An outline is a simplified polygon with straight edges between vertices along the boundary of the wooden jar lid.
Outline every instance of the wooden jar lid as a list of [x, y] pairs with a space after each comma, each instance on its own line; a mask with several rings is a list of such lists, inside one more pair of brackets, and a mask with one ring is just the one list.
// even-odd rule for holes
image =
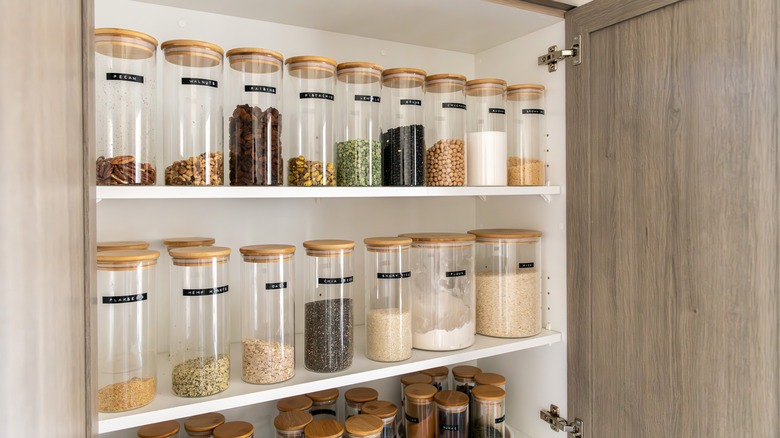
[[336, 420], [330, 419], [324, 419], [320, 420], [314, 420], [305, 427], [304, 431], [306, 438], [338, 438], [342, 436], [344, 432], [344, 428], [341, 423]]
[[480, 373], [474, 376], [474, 380], [477, 385], [485, 385], [502, 386], [506, 384], [506, 379], [503, 375], [495, 373]]
[[181, 237], [179, 238], [174, 238], [164, 239], [163, 243], [166, 247], [170, 249], [176, 247], [205, 246], [208, 245], [212, 245], [215, 243], [215, 239], [210, 237]]
[[143, 241], [108, 241], [104, 242], [97, 242], [97, 251], [99, 252], [103, 251], [120, 250], [146, 250], [151, 245], [147, 242]]
[[187, 418], [184, 423], [185, 430], [189, 432], [208, 432], [225, 423], [225, 416], [219, 413], [205, 413]]
[[315, 402], [322, 402], [334, 400], [338, 398], [339, 394], [339, 390], [334, 388], [335, 389], [331, 389], [310, 393], [306, 394], [306, 396]]
[[283, 412], [275, 417], [274, 422], [274, 426], [277, 430], [292, 431], [296, 431], [306, 429], [304, 428], [314, 420], [310, 413], [301, 411], [290, 411], [288, 412]]
[[178, 422], [173, 420], [147, 425], [140, 428], [137, 432], [137, 438], [167, 438], [175, 435], [180, 431], [180, 426]]
[[476, 375], [481, 373], [483, 371], [479, 368], [474, 366], [463, 365], [452, 367], [452, 372], [453, 376], [473, 379]]
[[364, 414], [371, 414], [383, 419], [388, 418], [395, 417], [397, 413], [398, 409], [396, 405], [391, 402], [383, 400], [375, 400], [364, 403], [361, 409]]
[[468, 405], [469, 401], [469, 397], [465, 394], [459, 391], [448, 390], [444, 390], [437, 393], [434, 398], [437, 404], [447, 407], [459, 407]]
[[403, 385], [408, 385], [421, 383], [422, 384], [428, 384], [432, 383], [433, 379], [430, 375], [424, 374], [420, 372], [417, 372], [408, 374], [400, 376], [400, 380]]
[[440, 366], [442, 367], [437, 367], [424, 370], [421, 371], [421, 373], [434, 377], [444, 377], [448, 376], [449, 372], [449, 369], [445, 366]]
[[252, 436], [254, 432], [254, 428], [252, 424], [244, 421], [234, 421], [222, 424], [213, 431], [213, 438], [248, 438]]
[[169, 251], [169, 253], [174, 259], [196, 259], [216, 257], [225, 257], [230, 255], [231, 249], [227, 247], [213, 246], [195, 246], [191, 247], [174, 248]]
[[474, 235], [478, 238], [505, 239], [518, 239], [537, 238], [543, 236], [541, 231], [526, 229], [510, 229], [483, 229], [469, 230], [468, 233]]
[[379, 399], [378, 398], [378, 393], [375, 389], [367, 387], [360, 387], [347, 390], [344, 395], [345, 400], [358, 403], [363, 403]]
[[241, 247], [239, 250], [242, 255], [247, 256], [265, 256], [288, 255], [294, 254], [296, 250], [296, 246], [287, 244], [263, 244], [259, 245], [253, 245]]
[[281, 412], [306, 411], [311, 408], [312, 404], [312, 399], [305, 395], [299, 395], [297, 396], [289, 397], [281, 399], [277, 402], [277, 410]]
[[413, 239], [406, 237], [397, 237], [390, 236], [386, 237], [370, 237], [364, 239], [364, 243], [370, 252], [373, 248], [382, 251], [392, 248], [403, 247], [407, 247], [411, 245]]
[[354, 436], [359, 436], [361, 437], [374, 435], [382, 431], [384, 427], [384, 422], [377, 416], [369, 414], [359, 414], [348, 418], [345, 422], [345, 428], [348, 433]]
[[434, 397], [437, 392], [437, 388], [430, 384], [418, 383], [407, 385], [404, 391], [405, 396], [408, 401], [415, 400], [430, 400]]
[[97, 252], [97, 264], [111, 264], [115, 263], [120, 264], [131, 262], [147, 261], [154, 262], [159, 258], [160, 253], [155, 250], [112, 250], [106, 251]]
[[479, 385], [472, 388], [470, 392], [471, 396], [478, 400], [487, 401], [500, 401], [504, 399], [506, 394], [504, 390], [498, 387], [491, 385]]
[[400, 234], [399, 237], [408, 237], [412, 239], [414, 243], [445, 243], [468, 242], [474, 241], [476, 238], [473, 234], [463, 233], [430, 232], [426, 232], [422, 233], [408, 233]]
[[95, 48], [96, 52], [106, 56], [123, 59], [138, 60], [151, 58], [154, 56], [158, 43], [154, 37], [144, 33], [132, 30], [117, 28], [97, 28], [95, 31]]

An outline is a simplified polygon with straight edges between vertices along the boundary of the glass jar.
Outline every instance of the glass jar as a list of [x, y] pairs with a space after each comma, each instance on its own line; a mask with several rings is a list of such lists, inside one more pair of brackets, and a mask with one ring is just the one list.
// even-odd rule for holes
[[104, 251], [119, 250], [147, 250], [150, 244], [148, 242], [140, 241], [111, 241], [109, 242], [98, 242], [96, 250], [98, 252]]
[[312, 400], [311, 413], [315, 420], [320, 420], [331, 419], [336, 420], [338, 419], [337, 410], [337, 402], [339, 394], [339, 389], [332, 389], [306, 394], [306, 396]]
[[442, 366], [421, 371], [421, 373], [431, 376], [432, 380], [431, 384], [436, 387], [439, 391], [448, 390], [449, 388], [449, 370], [446, 366]]
[[156, 391], [156, 320], [154, 311], [155, 289], [155, 269], [160, 252], [149, 250], [119, 250], [97, 252], [97, 289], [101, 300], [98, 309], [98, 408], [99, 412], [115, 412], [131, 410], [146, 405], [154, 399]]
[[227, 105], [225, 118], [228, 132], [229, 170], [230, 186], [281, 186], [284, 179], [281, 136], [282, 120], [281, 108], [282, 98], [282, 55], [274, 51], [260, 48], [237, 48], [227, 51], [227, 56], [229, 67], [227, 74]]
[[426, 71], [414, 68], [394, 68], [383, 71], [382, 84], [383, 119], [381, 132], [383, 186], [422, 186], [425, 182], [424, 156], [425, 152], [425, 138], [423, 104]]
[[545, 184], [545, 163], [542, 157], [546, 147], [545, 105], [544, 100], [545, 86], [536, 84], [518, 84], [507, 87], [506, 100], [507, 100], [508, 134], [507, 185], [512, 186], [537, 186]]
[[507, 158], [507, 141], [505, 99], [506, 81], [499, 79], [478, 79], [467, 81], [466, 87], [467, 104], [469, 108], [468, 114], [466, 148], [467, 152], [467, 185], [472, 186], [505, 186], [507, 182], [506, 168]]
[[184, 428], [189, 438], [196, 437], [211, 437], [214, 430], [215, 429], [225, 423], [225, 416], [219, 413], [205, 413], [187, 418], [184, 423]]
[[339, 119], [335, 149], [338, 186], [382, 186], [382, 162], [379, 127], [381, 82], [382, 67], [372, 63], [360, 62], [340, 63], [337, 68], [338, 88], [337, 102]]
[[344, 428], [342, 424], [336, 420], [330, 419], [324, 419], [320, 420], [316, 419], [305, 427], [305, 438], [342, 438], [344, 433]]
[[297, 396], [289, 397], [282, 399], [277, 402], [277, 410], [279, 414], [286, 412], [292, 412], [297, 411], [306, 412], [310, 412], [312, 405], [312, 400], [308, 396], [304, 395], [299, 395]]
[[445, 390], [437, 393], [434, 398], [436, 405], [436, 438], [468, 438], [469, 434], [469, 413], [468, 409], [469, 401], [469, 397], [459, 391]]
[[435, 74], [427, 77], [425, 83], [426, 97], [425, 108], [426, 116], [425, 120], [427, 148], [425, 158], [426, 173], [425, 177], [426, 185], [431, 186], [464, 186], [466, 181], [465, 142], [466, 109], [465, 88], [466, 76], [454, 74]]
[[459, 391], [467, 395], [470, 395], [472, 389], [475, 385], [475, 375], [482, 373], [482, 370], [475, 366], [461, 365], [453, 367], [452, 371], [453, 377], [453, 381], [456, 391]]
[[290, 411], [288, 412], [282, 412], [274, 418], [274, 425], [276, 432], [276, 438], [304, 438], [304, 428], [314, 420], [310, 413], [301, 411]]
[[259, 384], [268, 384], [281, 382], [293, 378], [295, 370], [294, 337], [295, 333], [294, 320], [294, 261], [295, 245], [269, 244], [240, 247], [240, 251], [243, 257], [241, 286], [242, 290], [242, 380], [248, 383]]
[[407, 386], [404, 392], [406, 398], [404, 409], [405, 414], [404, 419], [404, 427], [406, 434], [406, 438], [433, 438], [435, 435], [435, 410], [434, 399], [437, 389], [429, 384], [416, 383]]
[[475, 386], [484, 385], [490, 385], [498, 387], [505, 390], [506, 388], [506, 379], [503, 375], [495, 373], [479, 373], [474, 376]]
[[383, 428], [379, 438], [396, 438], [396, 418], [398, 410], [395, 404], [388, 401], [380, 400], [375, 400], [365, 403], [362, 407], [362, 412], [365, 414], [375, 415], [381, 419], [383, 423]]
[[474, 236], [470, 234], [452, 233], [413, 233], [401, 235], [412, 238], [412, 282], [414, 290], [412, 307], [416, 310], [413, 320], [413, 347], [418, 349], [444, 351], [461, 349], [471, 346], [475, 340], [475, 297], [473, 276], [474, 270]]
[[541, 331], [541, 268], [540, 264], [541, 248], [540, 242], [542, 234], [540, 231], [519, 229], [481, 229], [468, 231], [477, 236], [476, 251], [477, 267], [476, 281], [477, 301], [477, 332], [484, 335], [498, 337], [524, 337], [536, 335]]
[[168, 251], [172, 258], [173, 268], [171, 275], [170, 359], [172, 366], [172, 390], [174, 394], [183, 397], [198, 397], [212, 395], [227, 389], [230, 376], [229, 327], [228, 266], [230, 248], [214, 246], [174, 248]]
[[378, 399], [378, 393], [375, 389], [366, 387], [360, 387], [347, 390], [344, 395], [345, 401], [345, 419], [362, 413], [362, 407], [364, 403]]
[[210, 237], [181, 237], [179, 238], [167, 238], [162, 241], [168, 252], [175, 248], [180, 248], [198, 246], [210, 246], [215, 243], [215, 239]]
[[431, 376], [419, 372], [409, 373], [410, 374], [403, 375], [399, 378], [401, 385], [401, 407], [403, 411], [405, 403], [405, 390], [407, 386], [414, 384], [432, 384], [433, 380]]
[[381, 437], [384, 425], [383, 421], [378, 417], [374, 415], [364, 414], [359, 414], [348, 418], [345, 422], [346, 437], [351, 438], [379, 438]]
[[137, 431], [137, 438], [166, 438], [174, 436], [177, 436], [180, 429], [179, 423], [175, 420], [170, 420], [143, 426]]
[[387, 362], [400, 361], [410, 358], [412, 353], [412, 326], [410, 289], [411, 291], [411, 270], [409, 250], [412, 241], [408, 238], [394, 237], [374, 237], [363, 239], [366, 246], [365, 261], [366, 295], [366, 339], [367, 347], [366, 356], [371, 360]]
[[333, 122], [336, 61], [330, 58], [315, 56], [299, 56], [286, 59], [287, 70], [293, 82], [295, 95], [295, 107], [292, 113], [292, 142], [288, 162], [288, 186], [336, 186], [336, 173], [333, 156]]
[[250, 423], [242, 421], [234, 421], [232, 422], [227, 422], [214, 429], [213, 434], [213, 438], [253, 438], [254, 426]]
[[304, 292], [304, 340], [305, 344], [304, 363], [306, 368], [315, 372], [335, 372], [351, 367], [353, 356], [353, 301], [352, 297], [353, 267], [352, 255], [355, 242], [347, 240], [311, 240], [303, 243], [307, 253]]
[[470, 422], [470, 432], [472, 437], [480, 437], [501, 438], [505, 436], [505, 397], [506, 393], [503, 389], [490, 385], [482, 385], [473, 388], [471, 393]]
[[154, 125], [156, 94], [156, 60], [157, 40], [149, 35], [137, 31], [114, 28], [95, 28], [95, 116], [96, 171], [96, 185], [154, 185], [156, 181], [156, 169]]
[[223, 184], [222, 94], [221, 90], [223, 49], [218, 46], [207, 42], [188, 40], [171, 40], [160, 44], [165, 56], [164, 71], [164, 96], [165, 168], [165, 184], [177, 186], [218, 186]]

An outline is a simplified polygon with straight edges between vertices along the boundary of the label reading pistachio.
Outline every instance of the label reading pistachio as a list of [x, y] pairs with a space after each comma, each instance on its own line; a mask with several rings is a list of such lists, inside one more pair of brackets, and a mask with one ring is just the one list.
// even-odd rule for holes
[[139, 294], [120, 296], [102, 296], [102, 304], [116, 304], [131, 303], [135, 302], [144, 301], [148, 299], [148, 293], [143, 293]]
[[113, 81], [125, 81], [139, 83], [144, 83], [144, 77], [139, 75], [135, 75], [122, 73], [106, 73], [106, 80]]
[[229, 286], [225, 285], [214, 288], [190, 289], [182, 289], [182, 295], [190, 297], [195, 296], [203, 296], [220, 294], [227, 293]]
[[317, 92], [302, 92], [298, 94], [300, 99], [320, 99], [334, 101], [334, 95], [329, 93]]

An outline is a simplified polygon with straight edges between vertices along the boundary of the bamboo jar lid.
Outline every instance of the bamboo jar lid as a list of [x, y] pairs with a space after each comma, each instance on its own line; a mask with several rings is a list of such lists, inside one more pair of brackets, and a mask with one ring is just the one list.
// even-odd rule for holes
[[358, 387], [346, 391], [344, 395], [345, 400], [358, 403], [363, 403], [379, 399], [378, 398], [378, 393], [375, 389], [367, 387]]
[[422, 384], [429, 384], [433, 382], [433, 378], [429, 375], [420, 372], [416, 372], [401, 376], [400, 380], [403, 385]]
[[340, 438], [344, 432], [344, 428], [341, 423], [336, 420], [328, 419], [321, 420], [315, 420], [306, 426], [304, 430], [305, 436], [308, 438]]
[[457, 377], [473, 379], [476, 375], [481, 373], [483, 371], [479, 368], [474, 366], [463, 365], [457, 366], [452, 368], [452, 373], [454, 377]]
[[95, 48], [96, 52], [106, 56], [123, 59], [138, 60], [151, 58], [155, 53], [158, 43], [154, 37], [144, 33], [132, 30], [117, 28], [97, 28], [95, 31]]
[[448, 390], [444, 390], [437, 393], [434, 397], [436, 403], [442, 406], [447, 407], [456, 407], [467, 406], [469, 402], [469, 397], [465, 394], [459, 391]]
[[163, 243], [169, 250], [173, 248], [183, 247], [198, 246], [203, 246], [212, 245], [215, 243], [215, 239], [210, 237], [181, 237], [179, 238], [174, 238], [164, 239]]
[[503, 400], [506, 394], [504, 390], [498, 387], [491, 385], [480, 385], [475, 387], [470, 391], [471, 396], [478, 400], [494, 402]]
[[166, 61], [174, 64], [186, 67], [204, 68], [215, 67], [220, 65], [222, 61], [224, 52], [222, 48], [215, 44], [203, 41], [194, 40], [178, 39], [163, 42], [160, 46], [164, 53]]
[[122, 264], [123, 265], [129, 262], [151, 262], [153, 265], [159, 257], [160, 253], [155, 250], [113, 250], [109, 251], [97, 252], [97, 263], [100, 265]]
[[252, 263], [275, 263], [280, 261], [280, 259], [286, 261], [292, 259], [292, 258], [297, 248], [293, 245], [283, 244], [264, 244], [260, 245], [254, 245], [241, 247], [239, 250], [242, 255], [245, 262]]
[[277, 402], [277, 410], [281, 412], [308, 411], [312, 405], [312, 399], [305, 395], [299, 395], [297, 396], [289, 397], [282, 399]]
[[473, 242], [476, 238], [473, 234], [463, 233], [430, 232], [426, 232], [422, 233], [408, 233], [400, 234], [399, 237], [407, 237], [412, 239], [414, 243], [448, 243], [469, 242]]
[[367, 414], [359, 414], [348, 418], [345, 422], [345, 426], [346, 432], [354, 436], [362, 437], [374, 435], [382, 431], [384, 423], [378, 416]]
[[137, 432], [137, 438], [167, 438], [175, 435], [180, 431], [180, 426], [178, 422], [173, 420], [147, 425], [140, 428]]
[[396, 405], [391, 402], [383, 400], [375, 400], [367, 402], [362, 406], [361, 411], [365, 414], [369, 414], [374, 415], [382, 419], [395, 417], [397, 413], [398, 409]]
[[185, 430], [191, 435], [194, 433], [199, 434], [196, 436], [211, 436], [211, 432], [217, 427], [225, 423], [225, 416], [219, 413], [207, 413], [190, 417], [185, 420], [184, 425]]
[[506, 378], [502, 375], [495, 373], [480, 373], [474, 376], [474, 380], [477, 385], [485, 385], [502, 386], [506, 385]]
[[231, 69], [242, 72], [264, 74], [277, 72], [281, 69], [283, 57], [280, 53], [268, 49], [243, 47], [241, 48], [235, 48], [230, 50], [226, 53]]
[[338, 398], [339, 394], [339, 390], [334, 388], [335, 389], [330, 389], [306, 394], [306, 396], [315, 402], [324, 402], [334, 400]]
[[109, 241], [105, 242], [97, 242], [97, 251], [99, 252], [103, 251], [120, 250], [146, 250], [151, 245], [147, 242], [143, 241]]
[[542, 236], [542, 232], [541, 231], [526, 229], [478, 229], [474, 230], [469, 230], [468, 233], [474, 235], [478, 238], [503, 239], [521, 239], [538, 238]]
[[448, 376], [449, 372], [449, 369], [445, 366], [440, 366], [442, 367], [437, 367], [429, 369], [423, 370], [422, 369], [421, 373], [426, 374], [430, 376], [435, 378], [438, 377], [444, 377]]
[[328, 239], [323, 239], [321, 240], [311, 240], [303, 242], [303, 247], [309, 250], [322, 251], [353, 250], [356, 242], [350, 240]]
[[213, 438], [248, 438], [252, 436], [254, 432], [254, 428], [251, 423], [240, 421], [226, 422], [213, 430]]
[[173, 248], [168, 252], [173, 259], [173, 264], [179, 266], [207, 265], [212, 263], [211, 258], [217, 258], [216, 264], [226, 263], [232, 249], [226, 247], [212, 246], [196, 246], [194, 247]]
[[297, 78], [306, 79], [324, 79], [333, 77], [335, 73], [337, 64], [336, 61], [330, 58], [319, 56], [296, 56], [285, 60], [285, 64], [290, 75]]
[[277, 430], [290, 431], [297, 431], [305, 429], [305, 427], [313, 421], [313, 417], [310, 413], [301, 411], [291, 411], [287, 412], [283, 412], [275, 417], [274, 422], [274, 426]]
[[338, 64], [337, 69], [337, 77], [339, 81], [350, 84], [366, 84], [377, 83], [381, 78], [383, 68], [377, 64], [366, 62], [347, 62]]
[[432, 400], [437, 392], [437, 388], [429, 384], [420, 383], [417, 383], [406, 386], [404, 390], [406, 400], [411, 402], [418, 401]]

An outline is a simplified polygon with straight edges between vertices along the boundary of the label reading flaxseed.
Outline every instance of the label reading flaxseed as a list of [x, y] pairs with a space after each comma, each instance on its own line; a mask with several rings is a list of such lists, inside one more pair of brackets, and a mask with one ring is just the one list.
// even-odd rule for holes
[[125, 81], [139, 83], [144, 83], [144, 77], [139, 75], [135, 75], [122, 73], [106, 73], [106, 80], [113, 81]]
[[131, 303], [135, 302], [144, 301], [148, 299], [148, 293], [143, 293], [139, 294], [120, 296], [102, 296], [102, 304], [116, 304]]
[[489, 108], [488, 111], [489, 114], [505, 114], [505, 109], [503, 108]]
[[466, 275], [466, 271], [464, 270], [460, 270], [462, 271], [449, 271], [445, 273], [445, 276], [449, 278], [450, 277], [461, 277]]
[[320, 99], [334, 101], [334, 95], [329, 93], [317, 92], [302, 92], [298, 94], [300, 99]]
[[214, 80], [209, 79], [197, 78], [181, 78], [181, 85], [189, 85], [206, 86], [216, 88], [218, 88], [218, 82]]
[[377, 273], [377, 278], [380, 279], [396, 279], [407, 278], [411, 277], [411, 272], [409, 271], [405, 271], [407, 272], [391, 273]]
[[195, 296], [204, 296], [220, 294], [227, 293], [230, 286], [227, 285], [214, 288], [192, 289], [182, 289], [182, 295], [190, 297]]
[[285, 280], [285, 282], [267, 283], [265, 285], [265, 289], [268, 290], [273, 290], [286, 289], [288, 284]]
[[343, 284], [352, 283], [353, 281], [353, 276], [348, 276], [350, 277], [328, 278], [318, 278], [318, 284], [328, 285], [339, 284]]
[[442, 103], [442, 108], [449, 109], [447, 108], [467, 110], [466, 104], [461, 103], [457, 103], [446, 102]]
[[421, 106], [422, 105], [422, 101], [417, 99], [400, 99], [400, 105], [404, 106], [405, 105]]
[[534, 267], [534, 263], [532, 262], [526, 262], [524, 263], [519, 263], [518, 268], [522, 269], [527, 268], [532, 268]]
[[522, 114], [535, 114], [544, 115], [545, 113], [544, 109], [522, 109]]
[[247, 92], [256, 92], [263, 93], [276, 94], [277, 91], [275, 87], [259, 85], [245, 85], [244, 87], [244, 91]]
[[357, 101], [365, 102], [380, 103], [381, 100], [379, 96], [365, 95], [354, 95], [354, 100]]

